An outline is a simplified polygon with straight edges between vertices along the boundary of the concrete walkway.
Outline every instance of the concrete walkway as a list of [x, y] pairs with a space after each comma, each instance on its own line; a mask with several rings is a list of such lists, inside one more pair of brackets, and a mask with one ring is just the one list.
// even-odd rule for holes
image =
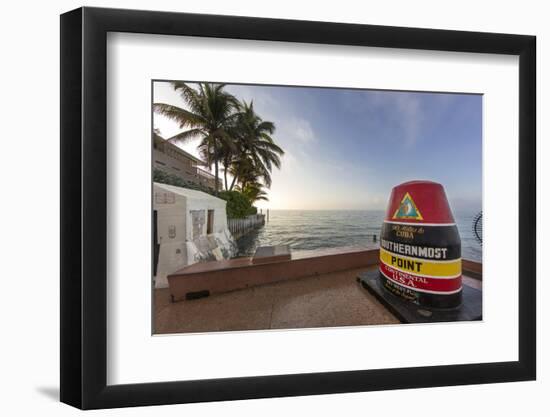
[[[356, 282], [358, 273], [365, 272], [365, 268], [360, 268], [269, 284], [216, 295], [201, 299], [171, 303], [169, 289], [155, 289], [155, 333], [178, 333], [247, 330], [286, 329], [388, 324], [396, 324], [400, 322], [371, 295]], [[481, 290], [482, 282], [464, 275], [462, 283]]]
[[254, 287], [201, 299], [171, 303], [168, 289], [155, 289], [155, 333], [177, 333], [246, 330], [283, 329], [386, 324], [395, 324], [399, 321], [355, 281], [359, 272], [364, 272], [366, 268], [361, 268]]

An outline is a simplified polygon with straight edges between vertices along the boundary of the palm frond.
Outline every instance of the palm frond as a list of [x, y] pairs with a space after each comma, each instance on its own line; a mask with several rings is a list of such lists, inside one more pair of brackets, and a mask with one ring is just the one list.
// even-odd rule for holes
[[196, 90], [189, 86], [187, 83], [179, 81], [175, 81], [171, 83], [175, 91], [177, 91], [186, 104], [188, 105], [192, 112], [196, 113], [200, 113], [201, 103], [201, 97]]
[[205, 121], [198, 115], [176, 106], [168, 104], [162, 103], [156, 103], [152, 105], [155, 113], [160, 114], [164, 116], [173, 121], [177, 122], [180, 128], [187, 127], [197, 127], [201, 126]]
[[166, 140], [170, 142], [184, 142], [186, 141], [194, 138], [207, 136], [207, 135], [203, 130], [196, 128], [195, 129], [191, 129], [186, 131], [181, 132], [167, 139]]
[[275, 132], [275, 126], [273, 122], [267, 121], [261, 121], [257, 127], [257, 130], [262, 133], [267, 133], [271, 135]]

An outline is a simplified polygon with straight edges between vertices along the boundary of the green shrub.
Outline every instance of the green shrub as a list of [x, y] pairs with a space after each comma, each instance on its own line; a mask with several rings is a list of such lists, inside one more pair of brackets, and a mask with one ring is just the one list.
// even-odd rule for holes
[[221, 191], [218, 196], [223, 199], [227, 202], [226, 209], [227, 214], [228, 218], [243, 218], [249, 215], [256, 214], [258, 210], [251, 203], [249, 199], [241, 193], [237, 191]]

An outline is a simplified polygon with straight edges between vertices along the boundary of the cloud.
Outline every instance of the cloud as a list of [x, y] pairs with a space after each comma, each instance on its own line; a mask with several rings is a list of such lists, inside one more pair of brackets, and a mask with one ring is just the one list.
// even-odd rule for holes
[[294, 110], [288, 107], [288, 102], [281, 98], [281, 93], [285, 93], [285, 90], [268, 86], [229, 85], [226, 89], [241, 99], [248, 101], [253, 100], [256, 111], [260, 114], [263, 119], [272, 121], [276, 127], [276, 131], [274, 137], [279, 145], [285, 149], [289, 146], [301, 144], [306, 144], [314, 142], [316, 138], [314, 130], [310, 122], [303, 118], [296, 116]]
[[403, 131], [404, 143], [407, 146], [413, 146], [418, 141], [420, 129], [424, 121], [424, 113], [422, 110], [419, 98], [410, 94], [395, 94], [395, 107], [397, 111], [397, 118], [400, 122]]
[[405, 147], [412, 147], [421, 139], [421, 135], [427, 121], [425, 105], [420, 94], [394, 91], [366, 91], [359, 93], [355, 91], [344, 92], [343, 99], [346, 103], [346, 108], [353, 113], [360, 114], [369, 125], [374, 129], [378, 127], [383, 128], [390, 139], [400, 139]]
[[280, 130], [290, 138], [288, 139], [294, 139], [299, 141], [303, 143], [309, 143], [315, 141], [315, 135], [310, 123], [310, 122], [304, 119], [294, 118], [290, 118], [280, 125], [284, 127]]

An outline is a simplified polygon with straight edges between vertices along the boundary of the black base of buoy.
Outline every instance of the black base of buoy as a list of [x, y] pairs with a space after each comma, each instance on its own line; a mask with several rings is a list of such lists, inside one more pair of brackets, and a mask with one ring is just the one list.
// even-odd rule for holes
[[[449, 295], [440, 295], [408, 290], [401, 286], [391, 281], [380, 273], [378, 278], [381, 282], [381, 286], [385, 288], [388, 292], [393, 293], [397, 295], [401, 294], [402, 298], [408, 299], [421, 307], [441, 309], [458, 308], [462, 302], [462, 291]], [[403, 295], [411, 295], [408, 297]]]
[[422, 307], [412, 302], [395, 295], [384, 289], [379, 277], [379, 270], [374, 270], [359, 274], [357, 279], [359, 283], [403, 323], [419, 323], [442, 322], [467, 321], [482, 320], [482, 292], [466, 285], [463, 285], [461, 305], [455, 308], [446, 309], [426, 307]]

